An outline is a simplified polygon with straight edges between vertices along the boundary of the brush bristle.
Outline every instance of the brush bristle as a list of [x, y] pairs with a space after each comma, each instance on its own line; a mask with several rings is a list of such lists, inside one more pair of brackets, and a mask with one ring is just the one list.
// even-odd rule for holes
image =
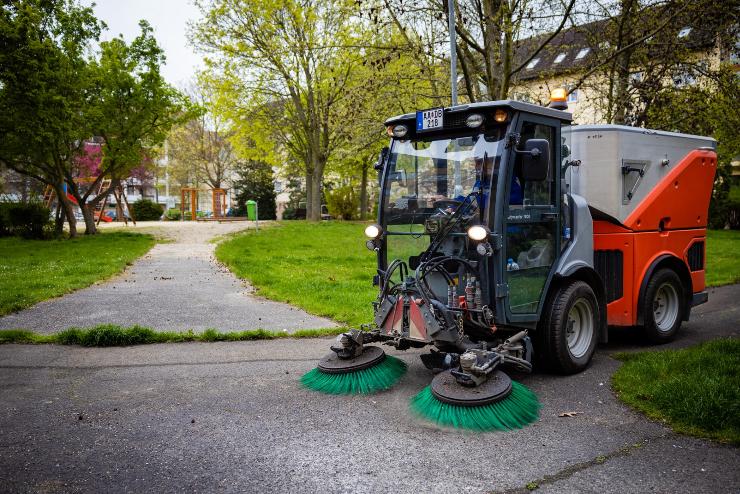
[[433, 395], [429, 386], [426, 387], [411, 400], [411, 409], [418, 415], [441, 425], [480, 431], [520, 429], [538, 419], [540, 406], [536, 395], [525, 386], [516, 382], [512, 382], [512, 392], [503, 400], [483, 406], [473, 407], [454, 405], [442, 402]]
[[406, 370], [406, 364], [398, 358], [386, 355], [384, 359], [376, 365], [359, 371], [340, 374], [333, 374], [325, 373], [316, 368], [302, 375], [301, 382], [304, 387], [317, 391], [329, 394], [369, 394], [389, 389], [402, 377]]

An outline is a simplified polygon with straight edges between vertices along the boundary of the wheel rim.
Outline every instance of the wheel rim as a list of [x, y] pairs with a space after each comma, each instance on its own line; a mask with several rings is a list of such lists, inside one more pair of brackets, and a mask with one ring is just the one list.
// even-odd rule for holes
[[671, 283], [664, 283], [657, 289], [653, 302], [653, 316], [656, 328], [661, 332], [669, 332], [673, 327], [678, 317], [679, 307], [679, 299], [677, 290]]
[[569, 351], [574, 358], [579, 358], [584, 356], [589, 350], [593, 336], [594, 330], [593, 311], [590, 303], [585, 298], [578, 298], [568, 313], [567, 327], [566, 331], [567, 341]]

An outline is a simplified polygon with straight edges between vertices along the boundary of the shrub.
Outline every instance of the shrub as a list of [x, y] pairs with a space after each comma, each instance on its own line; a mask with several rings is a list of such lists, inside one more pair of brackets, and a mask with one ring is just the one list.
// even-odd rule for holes
[[26, 238], [41, 239], [45, 237], [45, 229], [51, 229], [50, 210], [40, 203], [35, 202], [25, 203], [9, 203], [0, 203], [0, 236], [17, 235]]
[[135, 202], [132, 207], [133, 211], [134, 219], [138, 221], [155, 221], [160, 219], [164, 212], [164, 207], [150, 200], [142, 199]]
[[334, 190], [327, 194], [327, 207], [330, 215], [336, 218], [350, 220], [356, 217], [359, 207], [359, 198], [351, 186], [343, 186]]
[[0, 237], [10, 236], [12, 233], [10, 225], [10, 221], [8, 215], [9, 208], [13, 203], [0, 203]]
[[284, 209], [282, 219], [285, 220], [293, 220], [297, 219], [296, 209], [294, 208], [289, 208], [291, 207]]
[[165, 215], [165, 219], [168, 220], [173, 221], [177, 221], [181, 219], [182, 215], [180, 210], [175, 208], [171, 208], [166, 211]]
[[727, 212], [727, 221], [730, 228], [735, 230], [740, 229], [740, 201], [732, 201], [728, 203]]

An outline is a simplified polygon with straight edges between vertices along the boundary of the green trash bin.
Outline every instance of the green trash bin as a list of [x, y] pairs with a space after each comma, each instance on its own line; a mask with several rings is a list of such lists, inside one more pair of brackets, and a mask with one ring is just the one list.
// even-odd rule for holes
[[256, 221], [258, 219], [257, 214], [257, 205], [256, 201], [252, 200], [248, 200], [247, 202], [246, 200], [247, 218], [250, 220]]

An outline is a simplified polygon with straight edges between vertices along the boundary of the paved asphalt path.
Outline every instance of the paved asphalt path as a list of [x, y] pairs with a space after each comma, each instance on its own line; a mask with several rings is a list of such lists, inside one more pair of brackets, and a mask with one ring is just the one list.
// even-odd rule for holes
[[211, 241], [214, 237], [245, 229], [253, 224], [244, 222], [225, 223], [173, 222], [156, 222], [154, 226], [147, 226], [147, 222], [139, 222], [139, 226], [128, 229], [151, 233], [167, 238], [171, 242], [158, 244], [122, 274], [109, 280], [52, 300], [41, 302], [26, 310], [0, 318], [0, 329], [28, 329], [42, 333], [56, 332], [71, 327], [87, 327], [102, 323], [148, 326], [161, 331], [171, 330], [184, 331], [191, 329], [197, 332], [210, 328], [226, 331], [255, 329], [286, 330], [290, 332], [300, 329], [325, 328], [337, 325], [332, 321], [311, 315], [290, 305], [271, 301], [250, 295], [252, 289], [216, 261], [213, 253], [215, 245]]
[[[438, 427], [410, 415], [407, 401], [431, 380], [417, 356], [421, 351], [393, 352], [409, 363], [409, 372], [393, 390], [372, 396], [327, 396], [301, 389], [298, 380], [327, 351], [328, 339], [228, 343], [195, 343], [95, 349], [77, 347], [0, 345], [0, 492], [392, 492], [397, 493], [524, 492], [527, 483], [537, 482], [541, 492], [740, 492], [740, 449], [679, 435], [620, 404], [609, 389], [609, 377], [620, 365], [609, 353], [647, 348], [633, 332], [612, 333], [612, 342], [599, 350], [590, 369], [570, 377], [537, 374], [520, 379], [538, 394], [543, 405], [540, 421], [520, 431], [479, 434]], [[707, 305], [699, 307], [672, 347], [681, 347], [719, 336], [739, 336], [740, 284], [714, 290]], [[558, 418], [559, 412], [583, 412], [571, 418]]]

